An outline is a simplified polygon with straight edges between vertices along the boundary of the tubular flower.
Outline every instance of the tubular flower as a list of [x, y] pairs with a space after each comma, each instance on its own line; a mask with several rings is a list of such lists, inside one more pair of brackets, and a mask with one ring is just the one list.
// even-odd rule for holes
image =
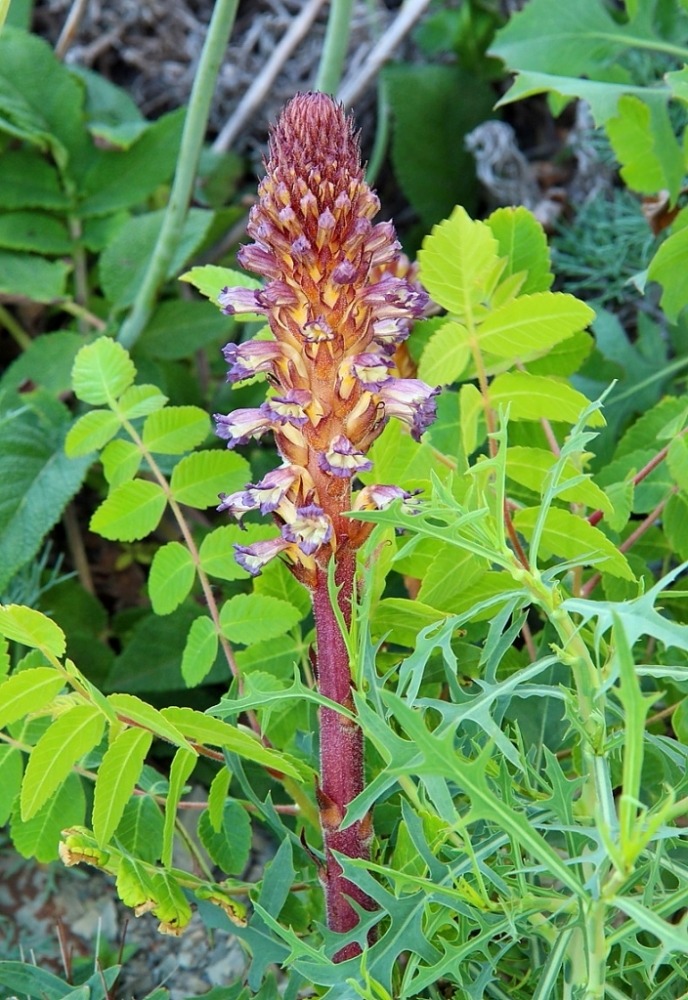
[[[284, 527], [283, 542], [299, 546], [301, 554], [322, 567], [334, 550], [336, 557], [361, 545], [371, 526], [342, 517], [350, 508], [353, 477], [372, 468], [365, 454], [391, 416], [403, 420], [417, 438], [435, 416], [435, 390], [419, 381], [392, 378], [394, 352], [427, 306], [428, 297], [409, 272], [391, 222], [372, 223], [380, 201], [364, 180], [353, 120], [326, 94], [299, 94], [287, 105], [271, 134], [266, 174], [259, 187], [259, 200], [251, 211], [247, 231], [254, 242], [239, 251], [240, 264], [267, 279], [263, 289], [224, 288], [218, 300], [226, 313], [253, 312], [265, 315], [274, 339], [225, 347], [229, 381], [236, 382], [265, 372], [275, 391], [260, 408], [217, 417], [218, 432], [232, 448], [271, 430], [284, 463], [275, 486], [267, 480], [222, 500], [222, 508], [240, 516], [253, 506], [271, 514]], [[292, 561], [294, 574], [312, 589], [315, 579], [302, 560]], [[240, 546], [238, 555], [258, 570], [270, 548], [264, 546], [255, 558]], [[294, 464], [300, 470], [287, 485], [285, 470]], [[297, 527], [305, 517], [311, 527]], [[273, 548], [291, 558], [287, 548]], [[287, 516], [287, 503], [297, 519]]]

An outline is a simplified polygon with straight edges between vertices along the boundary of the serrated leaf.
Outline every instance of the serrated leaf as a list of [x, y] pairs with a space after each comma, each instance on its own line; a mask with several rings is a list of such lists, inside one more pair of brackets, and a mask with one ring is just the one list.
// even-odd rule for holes
[[484, 401], [479, 389], [471, 383], [467, 383], [461, 386], [459, 394], [460, 422], [463, 449], [466, 456], [470, 456], [475, 450], [478, 444], [478, 439], [477, 435], [479, 418], [484, 414]]
[[237, 755], [298, 778], [303, 777], [290, 758], [274, 750], [266, 748], [252, 734], [189, 708], [175, 707], [168, 707], [162, 710], [162, 715], [194, 742], [226, 748]]
[[681, 436], [674, 439], [670, 444], [667, 456], [667, 463], [673, 479], [682, 491], [688, 492], [688, 443], [685, 437]]
[[134, 789], [152, 741], [152, 733], [144, 729], [136, 728], [128, 728], [117, 737], [107, 750], [99, 768], [95, 786], [92, 822], [94, 834], [100, 847], [108, 843], [121, 820], [126, 805]]
[[157, 550], [153, 559], [148, 580], [148, 593], [155, 613], [159, 615], [168, 615], [183, 602], [190, 592], [195, 576], [195, 566], [188, 548], [178, 542], [170, 542]]
[[89, 528], [110, 540], [131, 541], [143, 538], [155, 529], [160, 521], [167, 502], [165, 494], [159, 484], [144, 480], [133, 480], [115, 488], [92, 515]]
[[53, 667], [36, 667], [22, 670], [0, 684], [0, 728], [20, 719], [26, 714], [39, 711], [51, 702], [65, 685], [64, 679]]
[[66, 642], [64, 633], [55, 622], [36, 610], [20, 605], [0, 606], [0, 633], [8, 638], [33, 648], [37, 648], [59, 657], [65, 652]]
[[[585, 519], [558, 508], [549, 508], [542, 536], [542, 546], [555, 555], [566, 560], [579, 560], [583, 566], [593, 564], [595, 568], [630, 581], [635, 579], [626, 559], [613, 542], [598, 529], [588, 523]], [[532, 536], [533, 529], [540, 513], [540, 508], [527, 508], [517, 512], [513, 519], [514, 527], [528, 539]]]
[[[215, 265], [206, 265], [195, 267], [180, 276], [179, 280], [190, 283], [219, 308], [218, 298], [224, 287], [242, 287], [252, 289], [258, 289], [263, 286], [260, 281], [241, 272]], [[241, 314], [233, 318], [239, 321], [256, 321], [262, 318], [256, 314]]]
[[501, 280], [525, 271], [527, 276], [521, 289], [522, 294], [548, 291], [555, 276], [551, 273], [551, 263], [546, 235], [541, 224], [529, 210], [522, 206], [498, 208], [485, 220], [498, 244], [498, 252], [500, 256], [506, 256], [508, 262]]
[[303, 618], [311, 611], [312, 604], [311, 596], [307, 588], [297, 581], [284, 563], [280, 560], [273, 560], [264, 567], [260, 576], [254, 579], [254, 592], [263, 595], [277, 598], [290, 604], [297, 608]]
[[620, 482], [605, 487], [605, 492], [613, 507], [613, 512], [606, 515], [606, 522], [613, 531], [621, 531], [628, 521], [633, 508], [634, 488], [632, 481]]
[[193, 449], [204, 441], [210, 431], [210, 421], [207, 413], [196, 406], [172, 406], [151, 414], [144, 423], [142, 438], [147, 448], [154, 453], [171, 454], [179, 454]]
[[161, 859], [163, 866], [168, 867], [172, 866], [172, 854], [177, 807], [183, 793], [185, 782], [191, 774], [198, 759], [197, 755], [181, 747], [175, 754], [170, 770], [169, 789], [165, 804], [165, 815], [163, 837], [163, 843]]
[[199, 818], [198, 829], [199, 839], [216, 865], [229, 875], [240, 875], [247, 863], [251, 842], [251, 828], [248, 816], [242, 806], [234, 800], [224, 801], [221, 828], [216, 831], [212, 826], [208, 810], [204, 811]]
[[429, 385], [448, 385], [456, 381], [464, 371], [470, 358], [470, 348], [468, 342], [468, 332], [462, 325], [454, 321], [449, 321], [433, 334], [422, 354], [417, 375]]
[[477, 328], [476, 335], [482, 349], [498, 357], [511, 359], [515, 356], [525, 356], [538, 352], [543, 352], [587, 326], [595, 317], [594, 311], [573, 296], [563, 293], [542, 292], [521, 296], [497, 309], [491, 311]]
[[[665, 534], [674, 552], [683, 560], [688, 559], [688, 532], [685, 528], [688, 524], [688, 498], [682, 493], [671, 495], [663, 512], [663, 525]], [[2, 688], [0, 688], [0, 702], [2, 698]]]
[[82, 456], [103, 448], [118, 431], [120, 427], [120, 422], [117, 416], [109, 410], [94, 410], [83, 415], [73, 424], [68, 433], [65, 442], [65, 452], [70, 457]]
[[73, 389], [79, 399], [96, 406], [113, 403], [133, 382], [136, 374], [136, 369], [127, 351], [119, 344], [107, 337], [101, 337], [93, 343], [85, 346], [77, 354], [72, 372]]
[[30, 820], [66, 779], [74, 764], [99, 742], [104, 728], [105, 720], [99, 709], [91, 705], [78, 705], [56, 719], [39, 740], [29, 756], [20, 798], [22, 821]]
[[418, 632], [423, 628], [442, 621], [447, 614], [416, 600], [410, 600], [403, 598], [385, 598], [380, 602], [375, 610], [372, 625], [372, 632], [374, 637], [380, 637], [386, 634], [389, 639], [402, 645], [414, 646]]
[[253, 594], [239, 594], [225, 602], [220, 612], [220, 623], [223, 634], [232, 642], [239, 642], [245, 644], [278, 637], [285, 634], [300, 621], [301, 615], [298, 609], [285, 601], [255, 593]]
[[[498, 375], [491, 384], [489, 394], [493, 407], [509, 407], [509, 415], [511, 420], [538, 420], [544, 417], [551, 420], [575, 423], [579, 418], [583, 410], [589, 406], [589, 400], [581, 393], [575, 390], [568, 384], [548, 377], [531, 375], [525, 372], [511, 372]], [[604, 426], [605, 420], [599, 411], [593, 411], [588, 420], [590, 426]]]
[[100, 456], [105, 477], [108, 482], [113, 489], [132, 479], [138, 470], [142, 460], [142, 455], [137, 445], [132, 442], [121, 439], [116, 439], [107, 445]]
[[272, 526], [250, 524], [244, 530], [238, 525], [227, 525], [216, 529], [205, 537], [200, 547], [199, 553], [202, 569], [211, 576], [225, 580], [248, 579], [250, 575], [236, 562], [234, 544], [251, 544], [256, 541], [272, 538], [279, 532]]
[[209, 506], [217, 506], [219, 493], [230, 494], [244, 488], [251, 476], [250, 464], [242, 457], [226, 450], [204, 450], [184, 457], [174, 468], [170, 483], [173, 496], [177, 501], [192, 507], [203, 509]]
[[207, 813], [211, 828], [216, 833], [220, 832], [223, 819], [225, 801], [227, 796], [232, 775], [225, 765], [214, 777], [208, 793], [208, 806]]
[[83, 825], [86, 806], [85, 797], [81, 781], [76, 774], [70, 773], [55, 795], [28, 821], [22, 820], [18, 801], [12, 814], [10, 830], [13, 844], [17, 851], [25, 858], [33, 857], [42, 864], [58, 859], [58, 847], [61, 831], [64, 827]]
[[125, 805], [122, 817], [115, 833], [118, 842], [135, 857], [151, 864], [159, 859], [162, 848], [163, 820], [159, 807], [149, 795], [138, 795], [130, 798]]
[[66, 226], [59, 220], [42, 212], [22, 211], [4, 213], [0, 215], [0, 246], [8, 249], [33, 252], [45, 255], [56, 255], [69, 254], [72, 250], [72, 243]]
[[574, 374], [579, 370], [590, 354], [594, 346], [594, 341], [591, 335], [585, 331], [579, 331], [553, 347], [543, 356], [525, 361], [524, 366], [529, 373], [536, 375], [552, 375], [558, 377], [567, 377]]
[[160, 932], [178, 936], [191, 919], [191, 908], [173, 874], [163, 870], [157, 870], [149, 876], [158, 905], [154, 908], [153, 912], [161, 921]]
[[23, 764], [21, 752], [16, 748], [6, 745], [0, 745], [0, 826], [4, 826], [11, 814], [15, 800], [20, 791], [23, 771]]
[[66, 294], [66, 281], [72, 267], [61, 260], [51, 261], [35, 254], [2, 250], [0, 254], [0, 294], [27, 299], [34, 302], [51, 303], [64, 298]]
[[[506, 459], [507, 476], [535, 492], [543, 493], [547, 475], [556, 462], [556, 457], [543, 449], [519, 446], [507, 448]], [[589, 478], [556, 494], [559, 499], [571, 503], [583, 504], [594, 509], [600, 509], [610, 515], [613, 511], [613, 507], [604, 491]], [[565, 466], [561, 478], [561, 482], [581, 475], [570, 460]]]
[[212, 620], [205, 616], [199, 616], [191, 625], [182, 658], [182, 675], [188, 687], [193, 687], [200, 683], [210, 671], [217, 656], [219, 640], [215, 626]]
[[42, 208], [48, 210], [66, 210], [69, 206], [69, 199], [62, 188], [57, 170], [39, 151], [28, 148], [9, 149], [2, 151], [2, 174], [3, 182], [0, 188], [0, 207], [5, 209]]
[[480, 303], [488, 279], [498, 261], [498, 245], [488, 226], [481, 222], [472, 221], [462, 206], [457, 206], [448, 219], [433, 228], [432, 232], [424, 241], [418, 257], [420, 268], [420, 280], [435, 302], [451, 312], [461, 316]]
[[8, 674], [10, 666], [9, 643], [7, 639], [2, 635], [0, 635], [0, 683], [2, 683], [2, 679]]
[[118, 402], [118, 409], [124, 419], [131, 420], [142, 416], [146, 416], [163, 408], [168, 401], [168, 397], [161, 393], [158, 387], [154, 385], [143, 384], [130, 386], [121, 396]]
[[136, 696], [131, 694], [117, 693], [108, 696], [107, 700], [126, 724], [139, 726], [150, 731], [159, 737], [177, 746], [182, 746], [189, 750], [193, 750], [180, 730], [159, 711]]
[[664, 189], [669, 191], [672, 203], [677, 199], [684, 171], [683, 158], [665, 107], [656, 105], [652, 107], [634, 95], [627, 94], [620, 97], [617, 108], [618, 115], [606, 121], [606, 129], [616, 156], [621, 164], [621, 176], [629, 188], [644, 194], [654, 194]]
[[6, 367], [0, 379], [0, 391], [4, 389], [19, 389], [28, 380], [49, 390], [58, 397], [71, 390], [71, 373], [76, 355], [85, 342], [83, 336], [68, 330], [62, 330], [51, 333], [44, 333], [33, 340], [26, 350]]

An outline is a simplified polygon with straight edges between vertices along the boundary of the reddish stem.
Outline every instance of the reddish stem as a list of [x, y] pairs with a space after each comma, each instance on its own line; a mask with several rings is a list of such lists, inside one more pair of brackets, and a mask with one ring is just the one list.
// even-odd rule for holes
[[[329, 929], [342, 933], [349, 931], [357, 925], [359, 919], [347, 896], [367, 910], [375, 909], [375, 903], [358, 887], [343, 876], [341, 867], [332, 854], [333, 850], [351, 858], [369, 859], [372, 828], [368, 818], [341, 829], [347, 806], [364, 788], [364, 751], [363, 734], [357, 725], [333, 709], [321, 708], [320, 713], [320, 744], [321, 784], [317, 792], [326, 857], [321, 877], [324, 883]], [[317, 642], [317, 663], [318, 685], [321, 694], [351, 710], [353, 706], [351, 691], [351, 675], [347, 648], [330, 601], [327, 569], [318, 568], [313, 600]], [[338, 601], [346, 624], [350, 625], [355, 559], [355, 554], [346, 550], [339, 555], [335, 581], [340, 588]], [[359, 955], [361, 950], [355, 942], [339, 951], [333, 958], [337, 963]]]

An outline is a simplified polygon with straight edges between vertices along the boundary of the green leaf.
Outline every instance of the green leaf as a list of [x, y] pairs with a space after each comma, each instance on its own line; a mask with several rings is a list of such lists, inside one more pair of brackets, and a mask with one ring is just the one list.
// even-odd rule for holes
[[111, 404], [133, 383], [137, 371], [128, 353], [121, 345], [107, 337], [101, 337], [93, 343], [83, 347], [76, 357], [72, 373], [73, 389], [78, 398], [95, 406]]
[[57, 170], [39, 151], [29, 148], [10, 149], [3, 150], [0, 167], [3, 182], [0, 188], [0, 208], [7, 209], [41, 208], [47, 210], [66, 210], [69, 206], [69, 199], [62, 188]]
[[418, 257], [420, 266], [419, 279], [436, 303], [459, 316], [469, 312], [481, 302], [488, 281], [498, 261], [498, 244], [487, 225], [481, 222], [473, 221], [461, 206], [457, 206], [449, 218], [433, 228], [432, 232], [424, 241]]
[[611, 902], [630, 918], [634, 926], [647, 932], [660, 941], [664, 953], [688, 954], [688, 943], [686, 939], [685, 929], [682, 924], [678, 925], [665, 921], [657, 913], [643, 905], [636, 899], [624, 896], [615, 896]]
[[100, 456], [105, 477], [108, 482], [113, 489], [132, 479], [138, 470], [142, 460], [142, 455], [137, 445], [132, 442], [121, 439], [116, 439], [107, 445]]
[[65, 684], [64, 677], [51, 667], [36, 667], [23, 670], [0, 683], [0, 727], [3, 727], [22, 718], [26, 714], [39, 711], [52, 702]]
[[293, 678], [295, 665], [298, 664], [305, 650], [292, 636], [283, 636], [278, 645], [272, 640], [260, 641], [252, 644], [247, 649], [237, 650], [235, 656], [240, 672], [244, 676], [260, 671], [267, 673], [272, 678], [279, 678], [288, 681]]
[[[673, 551], [683, 560], [688, 559], [688, 533], [685, 528], [688, 523], [688, 498], [682, 492], [671, 496], [664, 510], [663, 517], [663, 523], [664, 531]], [[0, 702], [2, 698], [2, 688], [0, 688]]]
[[125, 805], [123, 814], [115, 833], [116, 840], [135, 857], [146, 863], [153, 864], [159, 859], [162, 849], [163, 821], [159, 807], [149, 795], [138, 795], [131, 797]]
[[58, 657], [63, 655], [66, 647], [65, 636], [63, 632], [55, 622], [36, 610], [20, 605], [0, 606], [0, 633], [8, 638], [30, 647], [34, 647]]
[[[198, 266], [181, 275], [179, 280], [190, 283], [219, 308], [218, 298], [224, 287], [242, 287], [252, 289], [258, 289], [262, 287], [262, 282], [241, 272], [215, 265]], [[250, 321], [258, 320], [262, 318], [255, 314], [242, 314], [234, 318], [239, 321]]]
[[159, 615], [168, 615], [183, 602], [190, 592], [195, 576], [195, 565], [188, 548], [178, 542], [173, 541], [158, 549], [153, 559], [148, 580], [148, 593], [155, 613]]
[[482, 395], [477, 387], [471, 383], [462, 384], [459, 394], [460, 422], [463, 449], [466, 456], [472, 455], [478, 444], [478, 423], [480, 418], [484, 413], [484, 403]]
[[260, 741], [247, 731], [235, 727], [190, 708], [168, 707], [162, 710], [162, 715], [194, 742], [222, 747], [242, 757], [300, 779], [302, 775], [294, 762], [279, 752], [264, 747]]
[[90, 520], [90, 529], [111, 540], [132, 541], [143, 538], [155, 529], [160, 521], [167, 502], [164, 491], [158, 484], [145, 480], [133, 480], [115, 488], [97, 509]]
[[579, 370], [590, 354], [594, 346], [594, 340], [588, 332], [579, 331], [553, 347], [546, 355], [533, 359], [524, 361], [524, 368], [530, 373], [536, 375], [551, 375], [559, 377], [566, 377], [574, 374]]
[[250, 479], [251, 471], [249, 464], [244, 458], [226, 450], [204, 450], [184, 457], [174, 468], [170, 483], [173, 496], [179, 502], [192, 507], [203, 509], [209, 506], [217, 506], [219, 493], [231, 494], [243, 488]]
[[386, 598], [380, 602], [375, 611], [372, 626], [373, 637], [381, 637], [388, 634], [389, 640], [403, 645], [414, 646], [418, 632], [423, 628], [442, 621], [447, 614], [416, 600], [410, 600], [403, 598]]
[[28, 821], [22, 820], [18, 801], [12, 814], [10, 830], [13, 844], [17, 851], [25, 858], [34, 857], [39, 863], [47, 863], [58, 859], [58, 847], [61, 831], [66, 828], [83, 824], [86, 805], [84, 792], [81, 781], [75, 773], [70, 773], [55, 795]]
[[0, 983], [12, 991], [42, 1000], [60, 1000], [70, 994], [70, 987], [61, 979], [49, 972], [24, 962], [16, 961], [0, 961]]
[[219, 579], [227, 580], [248, 579], [251, 575], [236, 562], [234, 544], [251, 544], [256, 541], [274, 538], [278, 532], [274, 526], [250, 524], [244, 530], [238, 525], [227, 525], [216, 529], [205, 537], [200, 547], [199, 553], [202, 569], [208, 574]]
[[[585, 519], [558, 508], [550, 508], [547, 514], [544, 530], [542, 534], [542, 546], [555, 555], [568, 560], [579, 560], [582, 565], [593, 565], [600, 570], [631, 581], [635, 579], [626, 559], [613, 542], [598, 529], [588, 523]], [[513, 519], [514, 527], [527, 538], [531, 537], [540, 513], [540, 508], [527, 508], [517, 512]]]
[[681, 490], [688, 493], [688, 443], [685, 437], [676, 437], [670, 444], [667, 456], [667, 463], [673, 479], [675, 483], [679, 486]]
[[161, 302], [138, 342], [138, 349], [144, 351], [149, 357], [173, 360], [189, 357], [195, 352], [211, 345], [227, 341], [232, 328], [232, 320], [218, 312], [217, 306], [204, 301], [177, 299]]
[[209, 790], [208, 797], [208, 805], [207, 814], [211, 828], [216, 833], [220, 832], [223, 820], [225, 800], [226, 800], [232, 775], [225, 765], [214, 777]]
[[245, 644], [278, 637], [285, 634], [301, 620], [301, 614], [297, 608], [283, 600], [254, 593], [255, 594], [239, 594], [225, 602], [220, 612], [220, 623], [223, 634], [232, 642], [239, 642]]
[[108, 701], [114, 708], [121, 719], [128, 725], [134, 724], [150, 731], [157, 736], [177, 746], [182, 746], [189, 750], [193, 750], [180, 730], [160, 712], [152, 706], [132, 694], [117, 693], [108, 696]]
[[136, 728], [127, 728], [111, 744], [105, 754], [99, 768], [95, 786], [92, 822], [94, 834], [100, 847], [108, 843], [121, 820], [126, 805], [134, 789], [152, 742], [152, 733], [144, 729]]
[[22, 753], [17, 749], [7, 745], [0, 745], [0, 827], [6, 824], [11, 814], [15, 800], [19, 793], [22, 779], [23, 769]]
[[178, 454], [194, 449], [204, 441], [210, 431], [210, 421], [207, 413], [196, 406], [171, 406], [148, 416], [143, 427], [143, 442], [151, 452], [165, 454]]
[[310, 612], [312, 605], [311, 595], [307, 588], [297, 581], [282, 560], [275, 559], [266, 565], [262, 570], [261, 575], [254, 579], [254, 592], [267, 596], [277, 598], [290, 604], [297, 608], [303, 619]]
[[[164, 210], [134, 216], [120, 229], [101, 255], [99, 263], [102, 288], [116, 310], [123, 310], [132, 304], [140, 287], [159, 235], [164, 215]], [[168, 268], [166, 278], [172, 278], [177, 274], [202, 243], [213, 221], [214, 213], [193, 207], [188, 213], [179, 243]]]
[[9, 673], [10, 666], [9, 643], [5, 636], [0, 634], [0, 683], [2, 683], [2, 679]]
[[131, 420], [142, 416], [146, 416], [163, 408], [169, 399], [162, 394], [156, 385], [131, 385], [121, 396], [118, 403], [118, 410], [122, 417]]
[[39, 740], [29, 756], [21, 792], [21, 815], [24, 822], [29, 821], [63, 783], [74, 765], [99, 742], [104, 728], [105, 718], [97, 707], [92, 705], [78, 705], [57, 718]]
[[455, 607], [457, 596], [482, 577], [486, 570], [486, 562], [469, 552], [463, 552], [446, 546], [440, 550], [431, 563], [423, 579], [417, 598], [421, 605], [443, 612], [452, 613]]
[[57, 396], [71, 391], [71, 373], [75, 356], [84, 343], [84, 337], [71, 331], [60, 331], [53, 333], [44, 333], [32, 341], [29, 347], [6, 368], [0, 379], [0, 391], [4, 389], [19, 389], [27, 380], [31, 380], [36, 386], [42, 386]]
[[[384, 67], [382, 77], [394, 120], [392, 155], [395, 174], [404, 193], [427, 227], [447, 217], [456, 203], [472, 207], [476, 202], [477, 189], [474, 160], [465, 147], [464, 136], [489, 116], [494, 99], [489, 85], [466, 69], [455, 65], [417, 65], [399, 63]], [[461, 93], [471, 92], [471, 101], [461, 100]]]
[[214, 863], [228, 875], [240, 875], [247, 862], [251, 844], [251, 827], [247, 813], [237, 801], [229, 800], [224, 803], [221, 828], [217, 831], [213, 830], [208, 809], [201, 814], [198, 825], [198, 836]]
[[[680, 150], [671, 130], [664, 130], [664, 142], [658, 146], [658, 136], [652, 132], [650, 107], [638, 98], [631, 95], [624, 95], [618, 101], [618, 115], [606, 121], [606, 129], [618, 160], [622, 164], [621, 175], [628, 187], [643, 194], [653, 194], [665, 188], [670, 189], [671, 201], [675, 201], [681, 181], [682, 169], [682, 159]], [[667, 177], [667, 170], [678, 157], [680, 170], [677, 180]]]
[[158, 869], [155, 873], [151, 873], [150, 880], [158, 904], [154, 909], [154, 913], [161, 921], [161, 931], [177, 935], [189, 922], [192, 916], [190, 907], [182, 890], [172, 873]]
[[633, 507], [634, 487], [631, 481], [616, 483], [606, 486], [604, 491], [608, 497], [613, 507], [613, 513], [606, 516], [607, 525], [614, 531], [621, 531], [629, 520]]
[[117, 415], [108, 410], [93, 410], [77, 419], [70, 429], [65, 442], [65, 451], [69, 458], [87, 455], [96, 450], [102, 449], [119, 430], [120, 422]]
[[464, 371], [470, 358], [470, 349], [467, 329], [455, 321], [449, 321], [439, 328], [430, 339], [422, 354], [417, 376], [429, 385], [448, 385], [456, 381]]
[[66, 294], [66, 281], [71, 269], [70, 265], [60, 260], [49, 261], [39, 255], [2, 250], [0, 254], [0, 294], [16, 297], [39, 303], [51, 303], [64, 298]]
[[499, 256], [507, 256], [507, 266], [502, 275], [502, 280], [521, 272], [527, 272], [520, 294], [528, 294], [548, 291], [554, 278], [551, 272], [551, 264], [546, 234], [541, 224], [528, 209], [522, 206], [498, 208], [485, 220], [497, 242]]
[[161, 859], [163, 866], [168, 867], [172, 866], [172, 856], [177, 808], [182, 795], [186, 781], [191, 774], [199, 757], [194, 753], [183, 748], [179, 748], [175, 754], [170, 770], [169, 789], [165, 804], [165, 814], [163, 836], [163, 843]]
[[[543, 494], [547, 475], [556, 463], [556, 456], [542, 449], [518, 446], [507, 448], [506, 459], [506, 469], [508, 477], [534, 491]], [[588, 477], [583, 481], [556, 494], [559, 499], [568, 502], [586, 505], [595, 509], [600, 509], [609, 514], [613, 513], [613, 507], [604, 491]], [[572, 462], [568, 461], [564, 466], [561, 482], [581, 475]]]
[[648, 279], [659, 282], [663, 287], [660, 303], [669, 320], [675, 322], [679, 313], [688, 302], [688, 284], [684, 281], [688, 256], [688, 225], [675, 232], [661, 245], [651, 262], [648, 271]]
[[219, 640], [215, 626], [212, 620], [205, 616], [200, 616], [192, 623], [184, 649], [181, 668], [183, 677], [188, 687], [194, 687], [202, 681], [210, 671], [217, 656]]
[[[494, 408], [509, 406], [509, 415], [512, 420], [538, 420], [544, 417], [552, 420], [575, 423], [589, 404], [589, 400], [581, 393], [575, 390], [565, 383], [549, 377], [531, 375], [525, 372], [512, 372], [498, 375], [490, 385], [490, 400]], [[594, 411], [590, 416], [588, 422], [591, 426], [603, 426], [605, 422], [599, 411]]]
[[14, 250], [34, 252], [43, 255], [56, 255], [69, 254], [72, 250], [72, 243], [66, 226], [56, 218], [40, 212], [19, 211], [0, 214], [0, 247]]
[[186, 110], [181, 108], [160, 118], [146, 129], [142, 136], [126, 150], [115, 149], [101, 150], [95, 164], [85, 178], [83, 186], [83, 199], [79, 207], [79, 215], [83, 218], [96, 215], [103, 215], [141, 204], [161, 185], [172, 177], [178, 152]]
[[522, 295], [505, 305], [491, 311], [477, 329], [477, 339], [482, 349], [498, 357], [511, 359], [515, 356], [522, 356], [545, 351], [588, 325], [595, 317], [594, 311], [573, 296], [563, 293], [541, 292], [530, 295]]

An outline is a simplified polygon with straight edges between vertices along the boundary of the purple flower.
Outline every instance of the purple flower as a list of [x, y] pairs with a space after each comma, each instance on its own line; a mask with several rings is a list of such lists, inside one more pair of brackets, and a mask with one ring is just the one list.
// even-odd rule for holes
[[274, 362], [284, 357], [283, 347], [277, 341], [263, 341], [253, 340], [239, 345], [232, 343], [227, 344], [223, 350], [224, 357], [230, 366], [227, 377], [227, 381], [234, 383], [254, 376], [259, 373], [267, 373], [274, 374]]
[[272, 423], [259, 408], [240, 408], [227, 415], [215, 414], [216, 426], [216, 432], [219, 437], [228, 440], [228, 448], [233, 448], [238, 445], [245, 445], [252, 438], [257, 438], [272, 429]]
[[380, 386], [379, 395], [384, 403], [386, 416], [398, 418], [408, 425], [415, 440], [419, 440], [423, 432], [436, 417], [436, 405], [435, 398], [440, 391], [439, 387], [433, 389], [421, 380], [390, 378]]
[[266, 514], [278, 510], [287, 493], [294, 483], [306, 474], [305, 470], [293, 465], [283, 465], [267, 474], [261, 481], [254, 486], [248, 486], [247, 492], [254, 501], [255, 505], [260, 507], [261, 514]]
[[325, 543], [329, 542], [332, 536], [332, 524], [321, 507], [313, 504], [296, 509], [295, 518], [283, 526], [282, 531], [283, 538], [288, 542], [296, 543], [305, 555], [310, 556]]
[[323, 471], [340, 478], [350, 478], [357, 473], [372, 470], [372, 462], [361, 452], [355, 449], [350, 440], [345, 435], [339, 435], [331, 441], [330, 446], [324, 454], [320, 454], [318, 459], [320, 467]]
[[303, 390], [290, 389], [284, 395], [271, 397], [261, 405], [260, 410], [272, 421], [281, 425], [289, 423], [295, 426], [303, 426], [309, 419], [305, 409], [312, 401], [311, 393]]
[[321, 315], [315, 320], [305, 324], [302, 331], [303, 339], [310, 343], [318, 343], [333, 340], [335, 336], [334, 332], [327, 322], [324, 316]]
[[232, 315], [244, 313], [254, 313], [265, 314], [266, 310], [259, 303], [257, 297], [257, 290], [243, 287], [224, 287], [218, 297], [218, 302], [222, 307], [222, 312], [226, 315]]
[[376, 484], [366, 487], [357, 494], [353, 507], [354, 510], [361, 510], [384, 509], [397, 499], [408, 500], [423, 491], [417, 490], [409, 492], [396, 486]]
[[216, 509], [220, 512], [226, 511], [233, 515], [241, 524], [241, 517], [247, 512], [255, 509], [259, 505], [251, 495], [248, 486], [246, 491], [238, 491], [230, 495], [219, 493], [220, 504]]
[[377, 319], [418, 318], [422, 316], [430, 297], [422, 289], [413, 286], [404, 279], [385, 274], [377, 283], [366, 288], [360, 295], [361, 300], [374, 309]]
[[278, 554], [288, 548], [290, 543], [282, 537], [263, 541], [259, 541], [246, 546], [234, 543], [235, 557], [237, 563], [254, 577], [260, 575], [262, 568]]
[[390, 222], [382, 222], [372, 228], [365, 241], [365, 251], [371, 255], [370, 266], [377, 267], [394, 262], [398, 257], [401, 246], [397, 240], [394, 225]]

